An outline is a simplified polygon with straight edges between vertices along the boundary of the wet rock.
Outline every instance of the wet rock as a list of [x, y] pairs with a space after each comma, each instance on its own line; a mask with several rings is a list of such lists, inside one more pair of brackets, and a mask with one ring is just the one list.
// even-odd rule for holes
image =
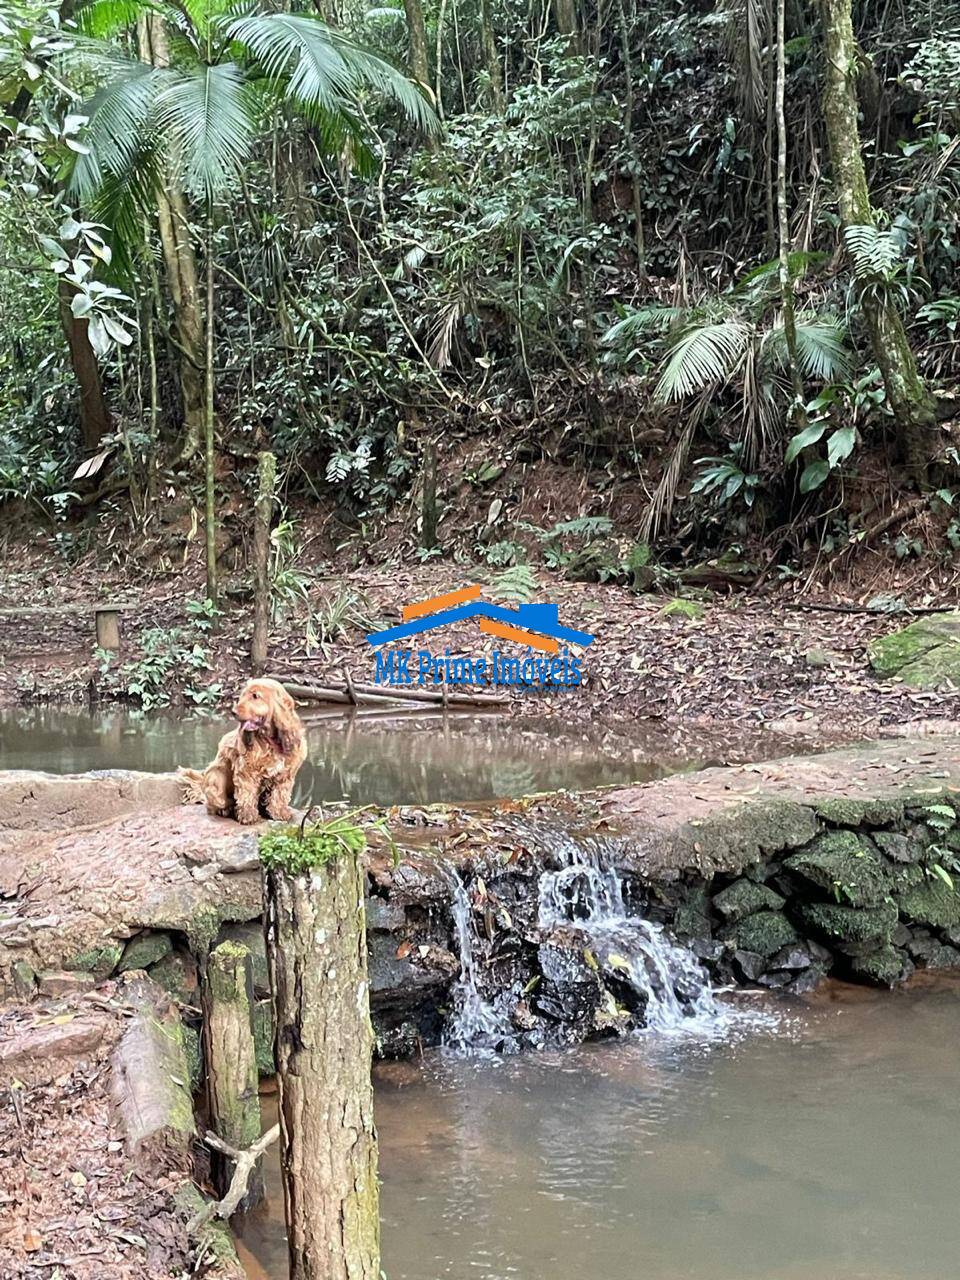
[[770, 958], [769, 964], [770, 968], [776, 970], [801, 970], [810, 966], [813, 962], [810, 952], [804, 945], [796, 944], [783, 948]]
[[960, 950], [948, 945], [940, 945], [932, 948], [924, 957], [924, 966], [929, 969], [949, 969], [960, 968]]
[[798, 996], [808, 994], [814, 990], [827, 975], [830, 967], [819, 962], [815, 962], [795, 977], [785, 989], [790, 994]]
[[794, 910], [803, 926], [819, 937], [835, 944], [840, 943], [873, 941], [879, 943], [886, 944], [897, 921], [897, 908], [892, 902], [869, 908], [857, 908], [828, 903], [799, 903]]
[[689, 945], [690, 951], [700, 960], [706, 963], [711, 964], [719, 960], [724, 953], [726, 948], [721, 941], [700, 938], [692, 940]]
[[735, 969], [743, 980], [756, 982], [765, 970], [767, 962], [765, 957], [753, 952], [738, 950], [733, 953], [733, 957]]
[[798, 939], [795, 928], [781, 912], [762, 911], [747, 917], [735, 926], [728, 926], [723, 932], [721, 936], [732, 939], [736, 945], [736, 950], [756, 953], [766, 958]]
[[791, 982], [792, 976], [791, 972], [781, 971], [767, 971], [759, 976], [757, 980], [759, 985], [771, 989], [779, 989], [784, 988]]
[[520, 1000], [511, 1013], [511, 1021], [514, 1027], [521, 1031], [532, 1031], [538, 1028], [540, 1024], [540, 1020], [534, 1012], [527, 1000]]
[[673, 932], [682, 940], [699, 939], [710, 939], [712, 932], [712, 924], [710, 918], [710, 901], [706, 885], [697, 885], [687, 890], [684, 899], [676, 909], [673, 920]]
[[920, 619], [902, 629], [874, 639], [868, 646], [868, 658], [875, 672], [882, 677], [898, 679], [911, 686], [921, 688], [936, 688], [948, 681], [960, 686], [960, 612], [933, 614]]
[[889, 944], [866, 955], [853, 959], [850, 965], [851, 973], [858, 978], [876, 985], [893, 986], [907, 978], [913, 970], [913, 966], [905, 953]]
[[900, 912], [907, 922], [944, 929], [960, 925], [960, 894], [955, 887], [951, 887], [938, 877], [930, 876], [925, 882], [898, 895], [898, 903]]
[[571, 941], [569, 945], [559, 945], [557, 941], [541, 943], [538, 949], [538, 964], [542, 979], [531, 996], [531, 1003], [537, 1012], [583, 1036], [591, 1029], [603, 996], [596, 959], [590, 964], [587, 958], [587, 950], [578, 941]]
[[372, 894], [366, 901], [366, 923], [369, 930], [392, 932], [403, 930], [406, 925], [406, 909], [396, 902]]
[[924, 845], [919, 841], [909, 839], [905, 834], [897, 832], [875, 831], [872, 835], [872, 839], [883, 854], [892, 861], [897, 863], [908, 864], [920, 861], [925, 853]]
[[912, 958], [922, 960], [935, 951], [940, 944], [938, 940], [929, 930], [917, 929], [914, 933], [906, 948]]
[[914, 936], [911, 930], [902, 922], [898, 922], [891, 934], [890, 940], [893, 945], [902, 949], [907, 947], [912, 941]]
[[40, 995], [51, 997], [57, 997], [79, 991], [91, 990], [96, 986], [97, 980], [93, 974], [80, 971], [41, 971], [38, 976], [37, 986]]
[[713, 897], [712, 902], [715, 909], [730, 923], [736, 923], [748, 916], [763, 910], [778, 911], [784, 906], [784, 898], [765, 885], [744, 878], [736, 881]]
[[888, 892], [885, 869], [877, 857], [867, 839], [851, 831], [842, 830], [823, 833], [797, 853], [784, 860], [784, 867], [826, 895], [835, 896], [855, 907], [877, 906]]
[[833, 964], [833, 954], [831, 950], [814, 939], [806, 938], [804, 944], [809, 951], [813, 960], [828, 968]]
[[118, 968], [121, 973], [135, 969], [144, 970], [161, 959], [172, 951], [172, 941], [167, 933], [147, 931], [130, 940], [124, 949]]

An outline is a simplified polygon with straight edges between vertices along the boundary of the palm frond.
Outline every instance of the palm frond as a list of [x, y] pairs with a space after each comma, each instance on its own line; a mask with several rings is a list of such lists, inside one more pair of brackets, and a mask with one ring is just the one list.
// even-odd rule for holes
[[400, 72], [383, 59], [359, 46], [317, 18], [302, 14], [253, 14], [231, 19], [226, 28], [227, 36], [245, 48], [258, 64], [267, 80], [305, 111], [318, 110], [332, 114], [350, 110], [358, 93], [365, 88], [379, 92], [396, 103], [408, 118], [425, 131], [434, 132], [438, 126], [436, 115], [417, 87]]
[[670, 343], [668, 359], [656, 387], [655, 398], [662, 401], [678, 400], [709, 387], [729, 380], [742, 361], [751, 333], [750, 327], [733, 316], [718, 322], [702, 323], [685, 329]]
[[78, 30], [85, 35], [97, 38], [106, 38], [135, 25], [140, 14], [154, 7], [145, 0], [91, 0], [77, 7], [74, 17]]
[[671, 306], [651, 305], [631, 311], [613, 324], [604, 334], [601, 340], [602, 346], [615, 347], [632, 343], [638, 338], [651, 333], [663, 333], [684, 313], [683, 309]]
[[232, 62], [217, 65], [165, 72], [165, 81], [156, 99], [157, 128], [172, 142], [173, 167], [185, 189], [208, 200], [235, 189], [239, 175], [250, 154], [256, 134], [255, 99], [241, 68]]
[[763, 115], [765, 92], [763, 57], [767, 27], [767, 13], [763, 0], [722, 0], [717, 12], [724, 25], [724, 41], [728, 56], [735, 70], [737, 96], [748, 116], [755, 119]]
[[169, 72], [152, 68], [138, 62], [124, 62], [109, 81], [80, 109], [89, 119], [82, 139], [88, 150], [86, 154], [76, 156], [68, 181], [68, 192], [84, 204], [92, 202], [108, 177], [132, 180], [152, 148], [157, 96]]
[[[802, 376], [821, 382], [828, 382], [845, 378], [851, 369], [852, 356], [846, 345], [846, 331], [844, 325], [834, 317], [801, 312], [795, 320], [797, 359]], [[780, 368], [785, 368], [787, 355], [785, 333], [782, 315], [767, 334], [764, 345]]]

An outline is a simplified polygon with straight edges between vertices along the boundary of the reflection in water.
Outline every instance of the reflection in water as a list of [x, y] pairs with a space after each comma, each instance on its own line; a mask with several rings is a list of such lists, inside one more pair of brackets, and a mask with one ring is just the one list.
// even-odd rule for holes
[[[440, 713], [389, 719], [348, 717], [307, 721], [310, 759], [298, 778], [297, 801], [320, 803], [344, 798], [356, 802], [382, 804], [476, 801], [559, 788], [573, 789], [651, 779], [721, 760], [701, 739], [692, 747], [676, 747], [668, 741], [568, 729], [550, 720], [530, 723], [488, 714], [458, 715]], [[230, 723], [223, 716], [174, 718], [115, 708], [90, 712], [78, 707], [37, 707], [0, 711], [0, 769], [29, 768], [61, 773], [107, 768], [165, 771], [182, 764], [201, 766], [214, 756], [217, 742]]]
[[[381, 1147], [384, 1271], [390, 1280], [783, 1280], [935, 1280], [957, 1274], [960, 1228], [954, 1206], [960, 1166], [957, 1036], [960, 985], [942, 980], [895, 993], [855, 993], [830, 987], [771, 1034], [697, 1047], [647, 1036], [559, 1053], [469, 1062], [434, 1053], [420, 1065], [394, 1063], [378, 1066], [376, 1105]], [[279, 1280], [287, 1274], [279, 1180], [273, 1149], [270, 1214], [255, 1216], [242, 1229], [249, 1274]]]

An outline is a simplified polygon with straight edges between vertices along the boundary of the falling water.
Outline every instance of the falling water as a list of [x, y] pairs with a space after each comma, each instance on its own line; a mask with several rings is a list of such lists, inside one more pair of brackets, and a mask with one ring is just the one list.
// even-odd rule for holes
[[644, 1025], [657, 1032], [671, 1034], [681, 1032], [712, 1036], [728, 1028], [732, 1011], [715, 1000], [707, 975], [691, 952], [671, 941], [659, 924], [629, 914], [624, 904], [622, 883], [599, 842], [586, 845], [563, 839], [553, 851], [560, 868], [542, 874], [539, 886], [539, 924], [542, 930], [573, 925], [586, 937], [600, 964], [621, 972], [625, 981], [645, 1000]]
[[444, 1045], [460, 1052], [504, 1049], [515, 1037], [509, 1020], [508, 995], [504, 994], [498, 1002], [484, 999], [480, 989], [471, 917], [471, 904], [463, 881], [455, 868], [449, 866], [448, 871], [452, 894], [452, 910], [461, 969], [460, 977], [451, 990], [453, 1012], [444, 1033]]

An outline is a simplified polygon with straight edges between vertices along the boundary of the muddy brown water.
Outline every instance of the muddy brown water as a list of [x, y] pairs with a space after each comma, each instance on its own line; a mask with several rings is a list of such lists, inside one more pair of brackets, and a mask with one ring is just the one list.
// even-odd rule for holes
[[[960, 1233], [955, 1194], [960, 1181], [960, 983], [943, 979], [890, 994], [831, 985], [805, 1005], [779, 1006], [777, 1030], [722, 1044], [662, 1043], [644, 1036], [557, 1053], [476, 1062], [430, 1054], [419, 1064], [381, 1064], [376, 1071], [376, 1113], [380, 1139], [384, 1273], [388, 1280], [937, 1280], [958, 1275]], [[241, 1251], [250, 1280], [282, 1280], [287, 1271], [276, 1148], [268, 1167], [269, 1203], [241, 1226]]]
[[[960, 1165], [960, 982], [942, 978], [890, 993], [830, 985], [804, 1004], [774, 1005], [775, 1027], [707, 1044], [642, 1035], [623, 1041], [505, 1059], [463, 1060], [435, 1051], [418, 1063], [383, 1063], [376, 1068], [376, 1104], [381, 1153], [384, 1274], [391, 1280], [868, 1280], [940, 1280], [960, 1272], [960, 1221], [955, 1210]], [[563, 725], [527, 726], [480, 716], [320, 723], [309, 728], [313, 762], [300, 798], [370, 800], [382, 803], [477, 800], [527, 791], [639, 780], [743, 754], [716, 746], [586, 737]], [[39, 768], [59, 772], [115, 767], [161, 770], [206, 759], [224, 727], [222, 720], [147, 718], [126, 713], [41, 708], [0, 714], [0, 768]], [[275, 1147], [268, 1158], [268, 1204], [240, 1225], [242, 1257], [252, 1280], [284, 1280], [288, 1271]]]

